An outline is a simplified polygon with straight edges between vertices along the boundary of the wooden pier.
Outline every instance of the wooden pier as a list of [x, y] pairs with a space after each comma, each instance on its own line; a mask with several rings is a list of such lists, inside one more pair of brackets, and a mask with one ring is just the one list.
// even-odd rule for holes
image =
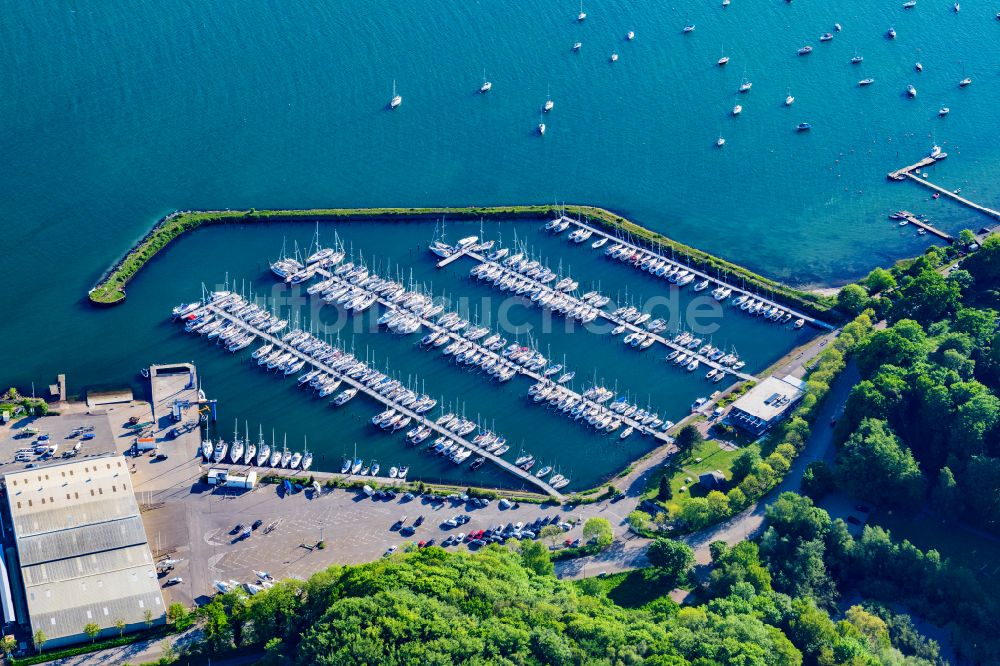
[[923, 168], [937, 162], [934, 158], [928, 156], [915, 163], [887, 174], [887, 178], [891, 180], [901, 181], [905, 180], [906, 176], [912, 175], [912, 172]]
[[914, 213], [902, 209], [895, 214], [901, 216], [909, 223], [924, 231], [944, 240], [950, 244], [956, 240], [952, 236], [921, 220]]
[[491, 461], [510, 473], [539, 488], [545, 493], [558, 499], [562, 499], [562, 495], [543, 480], [465, 439], [446, 429], [424, 416], [393, 402], [364, 384], [339, 372], [325, 363], [319, 361], [291, 346], [273, 335], [249, 325], [241, 319], [227, 312], [216, 304], [208, 303], [202, 308], [217, 316], [227, 320], [244, 329], [255, 334], [259, 339], [267, 342], [331, 376], [336, 377], [374, 400], [411, 418], [414, 425], [422, 425], [458, 444]]
[[688, 271], [702, 279], [706, 279], [722, 287], [731, 289], [734, 297], [744, 294], [757, 300], [762, 300], [768, 307], [777, 307], [792, 315], [793, 319], [802, 319], [807, 323], [828, 330], [834, 330], [833, 326], [803, 313], [796, 311], [785, 304], [781, 304], [730, 284], [716, 277], [711, 276], [688, 265], [664, 256], [648, 248], [644, 248], [608, 233], [601, 229], [590, 225], [580, 220], [571, 220], [575, 226], [591, 231], [595, 235], [605, 238], [610, 242], [622, 245], [651, 256]]
[[[562, 396], [574, 398], [595, 407], [605, 410], [608, 408], [596, 402], [585, 398], [579, 393], [566, 386], [557, 384], [554, 380], [519, 364], [508, 361], [499, 353], [489, 350], [477, 342], [469, 340], [458, 332], [452, 331], [378, 295], [377, 302], [387, 309], [419, 320], [424, 327], [438, 333], [445, 332], [454, 343], [460, 341], [472, 344], [476, 351], [487, 355], [515, 370], [518, 374], [538, 382], [554, 385]], [[663, 432], [659, 432], [633, 419], [607, 410], [628, 427], [632, 427], [636, 431], [650, 435], [661, 443], [668, 443], [673, 440]], [[350, 285], [338, 276], [332, 276], [327, 270], [319, 269], [316, 274], [332, 277], [343, 286]], [[471, 252], [465, 252], [464, 255], [483, 260], [480, 256]], [[726, 371], [732, 373], [732, 369]]]
[[[695, 356], [699, 362], [717, 370], [721, 370], [728, 374], [736, 376], [744, 380], [756, 380], [754, 376], [720, 364], [699, 354], [694, 350], [628, 322], [600, 308], [597, 308], [598, 316], [617, 326], [624, 326], [631, 332], [643, 333], [654, 338], [659, 343], [673, 350]], [[583, 305], [583, 302], [570, 294], [555, 289], [545, 284], [516, 272], [496, 262], [491, 261], [474, 252], [468, 252], [467, 256], [481, 262], [498, 268], [506, 275], [511, 275], [551, 293], [565, 296], [578, 305]]]

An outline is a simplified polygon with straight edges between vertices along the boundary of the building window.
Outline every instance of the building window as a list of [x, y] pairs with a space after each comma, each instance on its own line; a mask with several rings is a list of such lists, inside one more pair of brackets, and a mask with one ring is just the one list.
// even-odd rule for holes
[[92, 619], [92, 613], [89, 609], [85, 612], [87, 613], [87, 617], [88, 619]]
[[139, 608], [144, 608], [144, 602], [141, 598], [138, 602]]
[[108, 608], [107, 607], [103, 607], [103, 612], [105, 616], [108, 616], [109, 614]]
[[95, 494], [93, 489], [90, 489], [90, 492], [91, 496], [94, 496]]

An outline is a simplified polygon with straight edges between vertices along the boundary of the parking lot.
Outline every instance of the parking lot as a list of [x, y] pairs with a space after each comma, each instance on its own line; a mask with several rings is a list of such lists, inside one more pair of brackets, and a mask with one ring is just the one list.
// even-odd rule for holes
[[[586, 505], [570, 510], [558, 505], [523, 504], [504, 506], [497, 500], [482, 508], [461, 500], [431, 502], [427, 497], [372, 498], [357, 490], [327, 489], [317, 495], [310, 489], [286, 495], [280, 486], [264, 484], [249, 492], [212, 487], [202, 481], [210, 466], [201, 462], [197, 429], [175, 438], [167, 435], [174, 421], [161, 418], [151, 429], [161, 457], [146, 452], [129, 458], [133, 484], [154, 558], [175, 560], [173, 567], [160, 575], [166, 602], [203, 603], [217, 591], [215, 582], [257, 583], [256, 572], [265, 571], [275, 578], [304, 578], [331, 565], [363, 563], [381, 558], [390, 548], [423, 541], [443, 545], [461, 535], [466, 536], [500, 526], [511, 528], [495, 536], [496, 542], [517, 535], [513, 530], [520, 522], [524, 528], [538, 519], [575, 523], [574, 527], [546, 543], [561, 544], [581, 538], [583, 521], [592, 516], [606, 517], [618, 535], [624, 535], [628, 502]], [[60, 447], [55, 457], [35, 464], [54, 464], [79, 436], [70, 436], [79, 426], [93, 426], [94, 439], [82, 442], [79, 455], [101, 455], [113, 452], [129, 454], [136, 434], [127, 427], [131, 417], [146, 423], [152, 414], [149, 404], [136, 402], [102, 408], [101, 412], [88, 414], [85, 406], [73, 405], [60, 415], [30, 421]], [[13, 438], [18, 428], [5, 428], [0, 434], [0, 470], [23, 469], [26, 463], [13, 463], [15, 451], [34, 441], [35, 437]], [[488, 539], [444, 546], [450, 549], [481, 547]], [[260, 526], [243, 539], [236, 526], [249, 526], [260, 520]], [[450, 527], [447, 520], [462, 515], [469, 519]], [[168, 586], [166, 581], [177, 578], [182, 581]]]
[[[163, 578], [182, 577], [184, 582], [165, 588], [166, 601], [203, 602], [215, 592], [214, 582], [256, 583], [256, 572], [264, 571], [276, 578], [304, 578], [331, 565], [361, 563], [381, 558], [392, 546], [432, 540], [442, 546], [449, 536], [465, 535], [494, 527], [559, 517], [561, 522], [573, 520], [578, 523], [555, 542], [580, 538], [582, 521], [596, 515], [609, 519], [618, 535], [625, 533], [624, 516], [616, 512], [617, 505], [605, 502], [581, 507], [568, 512], [564, 506], [524, 504], [502, 508], [497, 500], [482, 509], [458, 500], [432, 503], [427, 497], [380, 499], [366, 497], [362, 492], [334, 489], [316, 495], [311, 489], [285, 496], [276, 485], [262, 485], [238, 495], [194, 482], [163, 501], [156, 500], [165, 493], [156, 493], [144, 516], [151, 545], [162, 556], [177, 560], [172, 571]], [[468, 521], [453, 528], [443, 524], [447, 519], [460, 515], [468, 516]], [[243, 539], [236, 526], [250, 527], [258, 519], [262, 524]], [[405, 526], [412, 527], [421, 516], [423, 523], [411, 530], [400, 528], [399, 521], [405, 517]], [[448, 548], [474, 548], [480, 544], [465, 542]], [[142, 458], [138, 467], [155, 465]], [[322, 540], [326, 548], [315, 547]]]

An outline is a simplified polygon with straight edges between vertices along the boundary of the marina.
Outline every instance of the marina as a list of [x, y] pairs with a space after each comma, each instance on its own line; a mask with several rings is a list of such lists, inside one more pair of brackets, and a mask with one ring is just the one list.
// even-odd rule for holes
[[[534, 287], [534, 293], [552, 296], [558, 295], [576, 309], [585, 308], [589, 305], [578, 298], [567, 293], [516, 272], [481, 255], [470, 251], [463, 254], [479, 262], [481, 266], [488, 266], [496, 270], [500, 275], [526, 282]], [[689, 349], [651, 331], [641, 328], [637, 325], [603, 309], [590, 307], [590, 312], [618, 327], [622, 327], [634, 334], [640, 334], [678, 353], [689, 353]], [[754, 379], [751, 375], [743, 373], [721, 364], [709, 358], [697, 354], [696, 358], [702, 363], [715, 370], [733, 374], [742, 379]], [[494, 284], [499, 284], [499, 280], [495, 280]]]
[[[547, 468], [572, 480], [564, 492], [592, 485], [665, 441], [665, 427], [687, 415], [693, 402], [742, 379], [729, 371], [716, 383], [715, 368], [699, 361], [695, 372], [664, 358], [677, 350], [650, 339], [656, 362], [640, 347], [622, 343], [634, 330], [615, 336], [605, 334], [617, 324], [599, 317], [592, 324], [605, 333], [571, 332], [569, 326], [545, 324], [555, 316], [530, 305], [530, 299], [491, 296], [496, 287], [469, 279], [469, 269], [482, 264], [474, 258], [436, 270], [436, 262], [423, 262], [433, 223], [400, 226], [391, 222], [354, 222], [335, 226], [346, 251], [340, 265], [314, 269], [309, 279], [277, 275], [270, 265], [282, 259], [273, 252], [283, 239], [272, 230], [240, 230], [240, 238], [259, 237], [259, 248], [247, 255], [252, 264], [227, 263], [229, 275], [253, 275], [257, 287], [249, 292], [239, 279], [215, 283], [209, 290], [239, 290], [248, 302], [262, 306], [249, 314], [286, 327], [271, 334], [276, 339], [295, 331], [309, 331], [366, 361], [369, 368], [399, 379], [408, 389], [417, 389], [427, 377], [426, 393], [439, 400], [431, 420], [444, 411], [467, 415], [481, 427], [507, 439], [507, 460], [513, 463], [519, 450], [534, 455], [532, 473]], [[361, 393], [341, 409], [333, 403], [350, 383], [322, 395], [319, 387], [299, 385], [295, 379], [312, 371], [308, 363], [283, 381], [273, 382], [285, 372], [276, 365], [268, 372], [234, 371], [229, 354], [207, 356], [189, 343], [169, 346], [210, 373], [213, 397], [225, 386], [225, 440], [230, 440], [232, 417], [268, 424], [287, 435], [301, 453], [304, 437], [315, 459], [310, 472], [338, 473], [356, 445], [359, 457], [382, 462], [381, 477], [393, 466], [409, 468], [408, 480], [530, 490], [538, 487], [488, 460], [470, 475], [469, 464], [481, 456], [474, 453], [460, 466], [447, 455], [434, 455], [436, 430], [418, 446], [400, 446], [415, 424], [396, 432], [373, 426], [358, 405], [373, 404]], [[589, 243], [566, 246], [566, 236], [554, 236], [543, 229], [544, 219], [490, 222], [483, 230], [478, 222], [448, 222], [455, 239], [477, 236], [532, 243], [538, 255], [572, 261], [572, 274], [595, 274], [590, 286], [613, 297], [617, 288], [627, 291], [624, 302], [644, 303], [643, 289], [661, 290], [661, 281], [609, 260]], [[776, 359], [788, 343], [803, 344], [813, 333], [737, 313], [726, 311], [723, 334], [706, 328], [705, 343], [735, 352], [750, 365], [737, 372], [750, 377]], [[315, 234], [315, 223], [281, 226], [289, 249], [297, 237], [303, 266], [312, 251], [304, 241]], [[582, 415], [566, 405], [603, 386], [613, 395], [602, 403], [590, 401], [591, 413]], [[271, 342], [256, 337], [251, 342], [225, 341], [242, 358]], [[210, 246], [238, 232], [225, 227], [203, 229]], [[684, 289], [680, 307], [689, 299], [717, 303], [708, 293]], [[518, 322], [506, 323], [503, 310], [515, 306]], [[656, 335], [673, 342], [675, 325]], [[541, 377], [549, 381], [551, 391], [540, 397]], [[134, 286], [130, 297], [138, 304], [146, 299]], [[564, 445], [568, 436], [575, 442], [572, 457]], [[180, 336], [177, 343], [212, 334]], [[335, 273], [351, 263], [353, 275]], [[544, 367], [531, 369], [542, 357], [550, 359]], [[195, 296], [178, 290], [172, 300]], [[252, 259], [271, 254], [268, 264]], [[324, 236], [333, 232], [321, 222]], [[564, 365], [555, 375], [545, 373]], [[183, 242], [178, 247], [201, 247]]]
[[259, 329], [227, 311], [222, 305], [227, 295], [209, 301], [192, 315], [202, 311], [210, 313], [216, 317], [231, 322], [233, 326], [254, 336], [255, 341], [265, 342], [289, 357], [300, 360], [303, 365], [307, 364], [331, 377], [336, 377], [346, 384], [386, 407], [394, 410], [414, 424], [418, 424], [436, 433], [489, 460], [511, 474], [555, 497], [561, 497], [561, 494], [544, 481], [489, 451], [480, 447], [464, 437], [451, 431], [417, 411], [380, 393], [350, 374], [345, 374], [329, 363], [322, 361], [290, 345], [284, 340], [264, 330]]

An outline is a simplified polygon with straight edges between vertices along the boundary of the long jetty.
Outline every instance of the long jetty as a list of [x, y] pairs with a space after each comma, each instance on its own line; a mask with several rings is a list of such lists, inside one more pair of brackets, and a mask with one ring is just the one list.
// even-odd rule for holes
[[688, 265], [662, 255], [648, 248], [645, 248], [611, 234], [599, 228], [582, 221], [566, 218], [578, 227], [591, 231], [595, 235], [605, 238], [609, 241], [628, 247], [632, 249], [686, 270], [702, 279], [706, 279], [718, 285], [732, 290], [734, 295], [744, 294], [757, 300], [762, 300], [768, 307], [777, 307], [784, 310], [796, 319], [802, 319], [807, 323], [828, 330], [834, 330], [833, 326], [806, 314], [799, 312], [784, 304], [776, 302], [747, 290], [728, 283], [716, 277], [711, 276]]
[[976, 203], [953, 192], [933, 183], [926, 179], [917, 176], [912, 173], [906, 173], [905, 176], [912, 180], [978, 212], [986, 215], [994, 219], [1000, 220], [1000, 211], [998, 211]]
[[319, 361], [286, 343], [279, 338], [255, 327], [251, 326], [241, 319], [210, 302], [202, 308], [242, 328], [282, 350], [324, 372], [339, 379], [378, 402], [411, 418], [415, 423], [425, 426], [498, 465], [510, 473], [539, 488], [545, 493], [562, 500], [562, 495], [543, 480], [484, 449], [464, 438], [440, 426], [423, 415], [394, 402], [362, 383], [336, 370], [327, 364]]
[[[694, 353], [699, 362], [717, 370], [721, 370], [728, 374], [734, 375], [744, 380], [755, 380], [754, 376], [731, 368], [718, 363], [695, 352], [693, 350], [624, 320], [601, 308], [597, 308], [598, 316], [617, 326], [625, 326], [630, 332], [640, 332], [671, 349], [688, 354]], [[465, 255], [478, 261], [498, 268], [508, 275], [515, 276], [519, 279], [530, 283], [534, 286], [548, 291], [554, 294], [560, 294], [572, 300], [578, 305], [584, 305], [582, 301], [568, 293], [556, 290], [552, 287], [525, 276], [497, 262], [492, 261], [475, 252], [469, 251]]]
[[[385, 308], [420, 321], [422, 325], [432, 331], [439, 333], [444, 332], [454, 342], [470, 342], [480, 352], [491, 356], [499, 362], [505, 362], [502, 356], [463, 336], [459, 333], [418, 315], [407, 309], [379, 295], [376, 300]], [[545, 376], [522, 365], [508, 362], [509, 366], [515, 370], [518, 374], [538, 382], [555, 384], [563, 396], [577, 399], [598, 408], [607, 409], [597, 402], [585, 398], [579, 393], [565, 386], [556, 384], [551, 378]], [[615, 414], [615, 418], [637, 431], [646, 433], [663, 443], [668, 443], [672, 440], [663, 432], [656, 431], [631, 418]], [[324, 269], [319, 269], [315, 272], [328, 278], [332, 277], [344, 286], [349, 286], [348, 282]], [[468, 251], [464, 255], [483, 260], [478, 254]]]
[[905, 210], [901, 210], [895, 214], [900, 216], [909, 223], [949, 243], [954, 242], [954, 237], [921, 220], [912, 212]]

